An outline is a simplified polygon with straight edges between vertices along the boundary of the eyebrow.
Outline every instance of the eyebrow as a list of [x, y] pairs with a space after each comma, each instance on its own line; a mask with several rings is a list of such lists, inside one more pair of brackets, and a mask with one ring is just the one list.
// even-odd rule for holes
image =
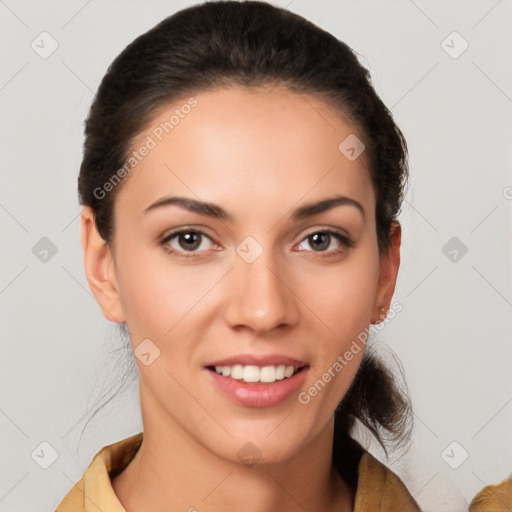
[[[223, 208], [216, 204], [197, 200], [191, 198], [174, 196], [172, 197], [164, 197], [149, 205], [143, 212], [144, 215], [154, 210], [171, 205], [177, 205], [191, 212], [223, 220], [233, 220], [232, 216], [226, 212]], [[295, 209], [290, 219], [296, 221], [316, 215], [327, 211], [337, 206], [346, 205], [356, 207], [360, 212], [364, 220], [365, 218], [365, 211], [362, 205], [354, 199], [344, 196], [339, 195], [316, 202], [304, 205]]]

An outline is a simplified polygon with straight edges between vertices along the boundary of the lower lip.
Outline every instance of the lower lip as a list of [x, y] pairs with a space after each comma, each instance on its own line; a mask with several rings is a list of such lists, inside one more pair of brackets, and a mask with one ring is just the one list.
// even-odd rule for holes
[[225, 377], [210, 369], [205, 369], [208, 373], [209, 377], [220, 391], [235, 402], [241, 405], [249, 407], [261, 408], [274, 406], [283, 402], [298, 391], [305, 381], [308, 368], [304, 367], [303, 369], [291, 377], [269, 383], [247, 383], [243, 381]]

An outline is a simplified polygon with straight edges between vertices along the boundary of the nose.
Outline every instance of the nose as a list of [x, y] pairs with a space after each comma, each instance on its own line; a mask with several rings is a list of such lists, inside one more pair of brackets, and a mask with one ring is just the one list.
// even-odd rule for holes
[[297, 299], [293, 292], [293, 284], [283, 273], [278, 270], [270, 251], [264, 251], [253, 263], [248, 263], [237, 255], [233, 270], [230, 273], [232, 291], [225, 312], [226, 320], [231, 327], [239, 329], [245, 327], [259, 334], [273, 331], [278, 327], [283, 328], [297, 323], [299, 318]]

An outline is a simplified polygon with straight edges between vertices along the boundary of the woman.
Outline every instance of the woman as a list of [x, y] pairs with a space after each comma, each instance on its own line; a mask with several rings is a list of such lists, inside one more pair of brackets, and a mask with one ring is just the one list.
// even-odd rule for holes
[[401, 228], [397, 219], [407, 178], [407, 151], [404, 137], [370, 84], [369, 75], [349, 47], [297, 15], [261, 2], [210, 2], [178, 12], [132, 42], [113, 62], [101, 84], [86, 123], [84, 155], [79, 178], [84, 263], [88, 281], [106, 319], [126, 326], [140, 373], [140, 392], [143, 432], [102, 449], [56, 511], [99, 510], [114, 512], [163, 511], [272, 510], [416, 511], [421, 509], [400, 478], [351, 438], [358, 419], [386, 449], [408, 441], [411, 427], [410, 403], [389, 372], [366, 346], [369, 328], [401, 305], [392, 302], [400, 259]]

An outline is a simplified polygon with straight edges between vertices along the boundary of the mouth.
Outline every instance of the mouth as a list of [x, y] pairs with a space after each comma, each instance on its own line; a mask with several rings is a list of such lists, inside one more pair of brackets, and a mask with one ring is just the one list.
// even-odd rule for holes
[[306, 382], [309, 368], [309, 363], [283, 354], [237, 354], [229, 357], [208, 362], [204, 367], [209, 382], [225, 397], [237, 404], [245, 407], [260, 408], [272, 407], [289, 401]]
[[282, 364], [272, 364], [268, 361], [254, 361], [254, 358], [244, 358], [247, 360], [235, 362], [233, 359], [221, 362], [231, 364], [219, 364], [207, 365], [205, 369], [209, 381], [224, 397], [241, 406], [255, 408], [269, 408], [291, 400], [305, 384], [308, 373], [309, 365], [295, 360], [288, 359], [274, 362]]
[[257, 383], [268, 384], [283, 380], [289, 379], [304, 370], [308, 365], [304, 364], [286, 365], [285, 364], [260, 366], [256, 365], [249, 365], [236, 364], [232, 365], [213, 365], [205, 367], [209, 370], [214, 372], [219, 375], [235, 380], [247, 383]]

